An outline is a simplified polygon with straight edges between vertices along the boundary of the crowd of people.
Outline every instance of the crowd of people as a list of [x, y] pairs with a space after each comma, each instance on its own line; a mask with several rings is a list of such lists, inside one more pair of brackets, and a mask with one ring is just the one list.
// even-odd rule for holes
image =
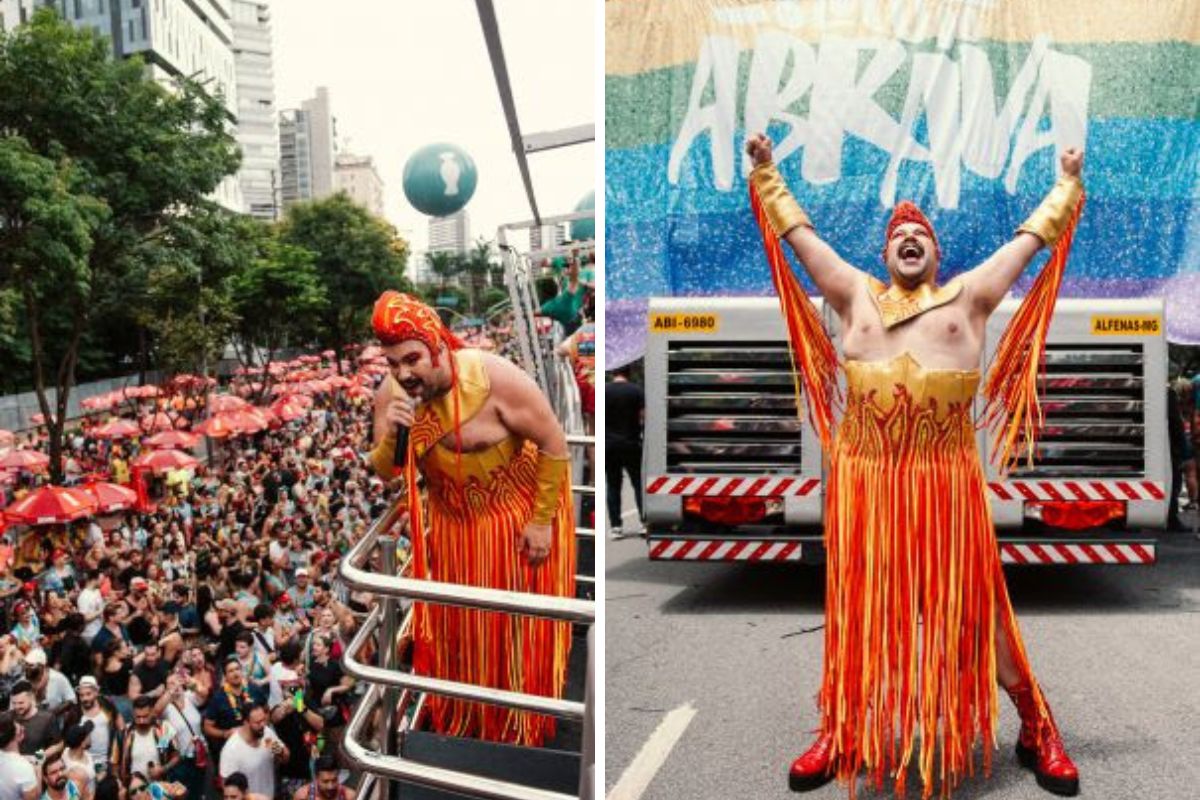
[[[0, 627], [0, 726], [0, 799], [185, 797], [288, 798], [353, 799], [338, 757], [341, 737], [356, 696], [354, 681], [341, 670], [340, 659], [370, 598], [355, 595], [338, 581], [337, 562], [388, 504], [384, 483], [365, 468], [360, 453], [370, 434], [370, 398], [320, 393], [308, 414], [284, 426], [217, 442], [207, 463], [162, 482], [153, 510], [93, 518], [53, 530], [10, 529], [0, 568]], [[117, 445], [91, 436], [87, 425], [67, 435], [65, 457], [79, 478], [91, 472], [115, 479], [140, 448], [136, 438]], [[42, 563], [15, 565], [10, 560], [18, 536], [58, 543]], [[16, 501], [42, 478], [26, 475], [9, 488], [7, 500]]]

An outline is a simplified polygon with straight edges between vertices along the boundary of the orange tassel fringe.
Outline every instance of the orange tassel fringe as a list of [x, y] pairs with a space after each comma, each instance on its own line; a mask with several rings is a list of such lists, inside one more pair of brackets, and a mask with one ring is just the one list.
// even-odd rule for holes
[[[996, 637], [1004, 634], [1018, 672], [1030, 682], [1041, 715], [1049, 717], [1042, 692], [1034, 680], [1005, 584], [970, 410], [974, 386], [955, 402], [913, 397], [903, 380], [887, 395], [851, 391], [835, 442], [833, 411], [838, 356], [814, 308], [793, 273], [751, 187], [751, 203], [760, 228], [788, 332], [798, 393], [803, 387], [810, 417], [830, 458], [824, 521], [827, 557], [826, 624], [823, 677], [819, 697], [822, 731], [833, 735], [838, 778], [854, 797], [860, 773], [879, 791], [890, 779], [898, 796], [905, 795], [909, 766], [917, 766], [923, 799], [931, 797], [938, 786], [943, 797], [977, 769], [975, 749], [982, 743], [982, 771], [990, 773], [998, 715]], [[1038, 301], [1048, 321], [1070, 237], [1056, 254], [1058, 276], [1039, 278]], [[1016, 386], [1005, 374], [1021, 371], [1028, 383], [1028, 363], [1009, 356], [992, 369], [998, 386]], [[1020, 315], [1028, 331], [1034, 313]]]
[[1049, 260], [1005, 329], [988, 372], [984, 390], [986, 401], [984, 416], [987, 426], [994, 431], [992, 458], [1003, 474], [1011, 472], [1024, 449], [1028, 464], [1032, 467], [1037, 440], [1044, 423], [1039, 394], [1045, 372], [1044, 352], [1047, 336], [1075, 229], [1084, 205], [1082, 195], [1069, 222], [1053, 249]]
[[774, 285], [780, 300], [789, 335], [789, 352], [792, 364], [798, 410], [803, 396], [806, 402], [810, 419], [827, 453], [831, 447], [834, 425], [833, 415], [838, 363], [837, 354], [817, 311], [788, 264], [776, 235], [767, 220], [756, 189], [750, 186], [751, 205], [761, 231]]
[[[553, 528], [550, 558], [535, 569], [518, 552], [518, 538], [533, 514], [537, 483], [537, 447], [528, 441], [507, 463], [492, 470], [486, 483], [473, 476], [465, 477], [467, 461], [478, 456], [456, 449], [454, 468], [435, 476], [426, 474], [430, 506], [424, 510], [416, 481], [417, 441], [433, 448], [443, 434], [430, 414], [413, 426], [406, 469], [414, 577], [480, 587], [572, 597], [575, 593], [575, 537], [569, 478], [565, 479]], [[493, 688], [561, 698], [565, 686], [571, 642], [570, 623], [418, 602], [414, 611], [414, 668], [418, 673]], [[430, 696], [431, 722], [436, 732], [530, 746], [541, 746], [555, 734], [554, 717], [437, 696]], [[455, 396], [456, 429], [460, 427], [458, 400]]]

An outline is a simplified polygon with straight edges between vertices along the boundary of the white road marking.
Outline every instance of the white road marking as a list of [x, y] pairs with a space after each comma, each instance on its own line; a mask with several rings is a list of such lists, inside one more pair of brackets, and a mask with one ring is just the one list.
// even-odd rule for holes
[[669, 712], [651, 735], [613, 788], [608, 794], [606, 800], [639, 800], [687, 728], [698, 710], [688, 703]]

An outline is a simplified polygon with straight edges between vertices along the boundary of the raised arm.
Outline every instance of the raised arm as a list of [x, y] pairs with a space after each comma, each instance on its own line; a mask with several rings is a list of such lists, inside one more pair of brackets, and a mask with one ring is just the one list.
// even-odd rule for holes
[[1063, 153], [1060, 162], [1062, 175], [1038, 208], [1018, 230], [1014, 238], [1000, 248], [981, 265], [963, 275], [962, 280], [976, 312], [987, 316], [995, 309], [1043, 245], [1053, 245], [1061, 234], [1082, 191], [1081, 173], [1083, 158], [1083, 152], [1072, 147]]
[[750, 180], [757, 190], [768, 218], [776, 233], [787, 241], [805, 269], [826, 300], [840, 316], [848, 310], [856, 289], [862, 282], [864, 273], [847, 263], [816, 233], [810, 220], [791, 194], [772, 161], [771, 142], [764, 134], [755, 134], [747, 139], [747, 150], [754, 165]]

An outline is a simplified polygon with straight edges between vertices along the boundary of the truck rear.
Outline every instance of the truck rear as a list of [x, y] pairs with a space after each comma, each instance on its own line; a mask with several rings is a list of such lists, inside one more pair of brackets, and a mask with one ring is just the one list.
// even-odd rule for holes
[[[823, 562], [822, 526], [825, 462], [817, 436], [804, 414], [797, 414], [796, 392], [784, 325], [776, 298], [652, 298], [645, 366], [646, 418], [643, 475], [650, 558], [660, 560]], [[977, 433], [1003, 562], [1017, 564], [1150, 564], [1156, 560], [1156, 530], [1165, 527], [1170, 484], [1166, 413], [1167, 355], [1161, 300], [1065, 300], [1059, 300], [1049, 333], [1043, 399], [1045, 423], [1032, 466], [1023, 463], [1003, 479], [991, 461], [991, 436], [981, 428]], [[1019, 302], [1007, 299], [988, 322], [984, 351], [985, 365]], [[838, 320], [814, 298], [839, 349]]]

